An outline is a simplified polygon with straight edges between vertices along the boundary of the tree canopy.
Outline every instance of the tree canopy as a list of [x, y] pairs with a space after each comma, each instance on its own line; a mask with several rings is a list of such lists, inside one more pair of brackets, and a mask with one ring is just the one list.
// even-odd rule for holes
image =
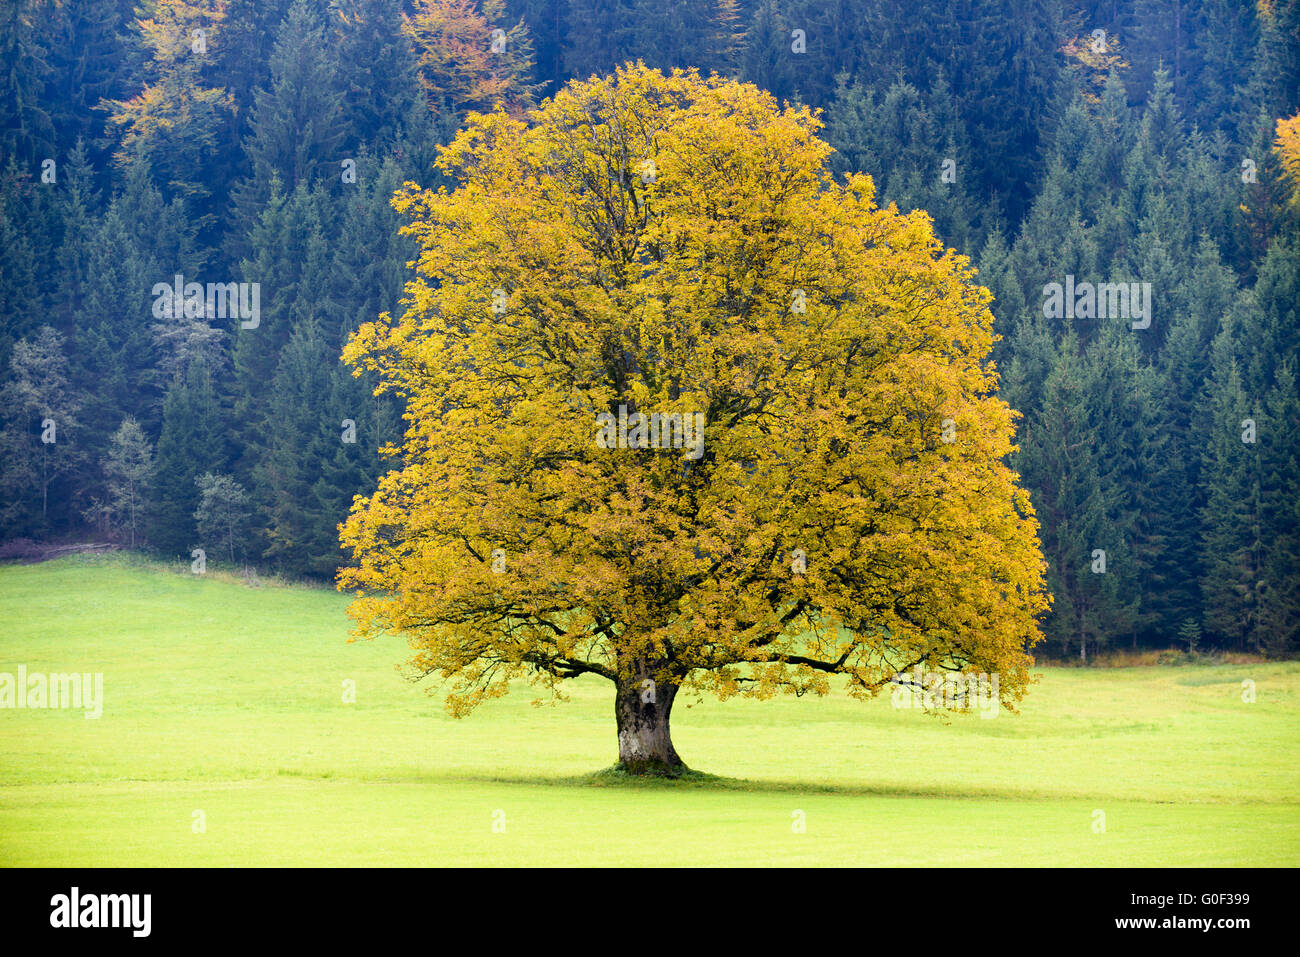
[[845, 675], [850, 694], [870, 697], [914, 667], [1000, 675], [1000, 701], [1009, 708], [1023, 695], [1046, 596], [1034, 509], [1009, 466], [1015, 414], [996, 394], [990, 297], [964, 258], [937, 241], [925, 214], [876, 208], [870, 176], [833, 177], [812, 111], [785, 106], [754, 86], [678, 70], [667, 76], [638, 64], [564, 89], [525, 121], [502, 112], [474, 115], [439, 160], [452, 185], [432, 191], [409, 185], [395, 200], [421, 250], [405, 313], [360, 326], [344, 357], [405, 400], [408, 425], [399, 466], [355, 507], [342, 536], [355, 558], [341, 580], [360, 594], [351, 609], [364, 636], [391, 629], [410, 636], [415, 670], [451, 679], [450, 708], [460, 714], [526, 675], [558, 694], [560, 680], [593, 673], [616, 683], [621, 763], [634, 770], [680, 766], [667, 734], [667, 716], [678, 689], [766, 697], [781, 691], [826, 693], [833, 675]]

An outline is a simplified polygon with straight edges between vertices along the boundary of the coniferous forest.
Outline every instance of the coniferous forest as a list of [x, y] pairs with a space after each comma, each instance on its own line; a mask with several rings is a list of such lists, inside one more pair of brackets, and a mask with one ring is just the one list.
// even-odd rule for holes
[[1289, 656], [1300, 642], [1300, 0], [679, 0], [10, 0], [0, 16], [0, 557], [21, 558], [69, 543], [109, 543], [187, 562], [199, 548], [209, 561], [329, 583], [342, 563], [338, 524], [391, 466], [404, 429], [401, 400], [339, 360], [351, 332], [383, 313], [398, 314], [418, 246], [390, 201], [405, 182], [438, 188], [437, 154], [475, 110], [525, 115], [571, 80], [609, 74], [626, 61], [728, 75], [819, 111], [837, 172], [871, 175], [880, 204], [927, 211], [944, 242], [968, 258], [993, 296], [1000, 394], [1020, 415], [1012, 463], [1036, 508], [1053, 607], [1043, 624], [1047, 653], [1085, 660], [1108, 648], [1224, 649]]

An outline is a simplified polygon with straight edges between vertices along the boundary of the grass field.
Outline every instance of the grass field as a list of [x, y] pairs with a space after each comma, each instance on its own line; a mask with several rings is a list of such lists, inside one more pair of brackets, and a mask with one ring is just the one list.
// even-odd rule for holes
[[[0, 863], [7, 866], [298, 865], [1296, 865], [1300, 854], [1300, 663], [1103, 669], [1045, 668], [1018, 715], [956, 717], [947, 724], [916, 711], [892, 709], [887, 696], [864, 705], [843, 697], [680, 703], [673, 714], [674, 742], [688, 765], [715, 777], [679, 783], [638, 783], [598, 774], [615, 760], [612, 687], [595, 679], [577, 681], [567, 704], [537, 707], [527, 686], [459, 721], [396, 670], [408, 652], [401, 639], [347, 644], [346, 597], [329, 591], [239, 583], [109, 556], [0, 568], [0, 672], [103, 672], [104, 715], [94, 721], [73, 710], [0, 710]], [[1242, 702], [1242, 680], [1256, 681], [1256, 702]], [[343, 681], [356, 682], [356, 703], [343, 703]]]

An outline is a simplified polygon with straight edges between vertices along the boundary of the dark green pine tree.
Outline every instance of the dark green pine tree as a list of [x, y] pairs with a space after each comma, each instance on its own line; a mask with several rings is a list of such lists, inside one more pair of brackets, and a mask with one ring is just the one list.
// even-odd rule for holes
[[193, 515], [200, 499], [196, 479], [205, 473], [222, 471], [226, 460], [226, 433], [223, 427], [216, 393], [208, 370], [201, 361], [195, 361], [186, 372], [171, 383], [164, 400], [162, 430], [157, 446], [154, 482], [154, 504], [150, 518], [149, 541], [162, 553], [170, 556], [187, 555], [193, 547], [202, 547], [215, 553], [216, 548], [200, 541]]
[[[219, 143], [208, 169], [214, 193], [228, 202], [232, 190], [239, 181], [249, 173], [251, 166], [244, 150], [244, 143], [250, 134], [256, 93], [270, 87], [270, 62], [278, 32], [289, 11], [292, 0], [225, 0], [225, 15], [211, 47], [211, 81], [227, 91], [233, 105], [233, 114], [219, 131]], [[223, 248], [234, 241], [228, 235], [237, 228], [222, 217], [222, 239], [217, 245]], [[229, 260], [237, 263], [239, 256], [234, 255]]]
[[1253, 308], [1248, 309], [1243, 316], [1237, 341], [1242, 364], [1241, 371], [1243, 386], [1248, 395], [1263, 397], [1275, 383], [1278, 368], [1285, 363], [1294, 364], [1300, 352], [1300, 339], [1296, 336], [1300, 327], [1300, 244], [1279, 240], [1271, 244], [1258, 272], [1253, 291]]
[[[1198, 411], [1203, 407], [1204, 388], [1211, 372], [1210, 359], [1212, 346], [1224, 319], [1238, 309], [1239, 295], [1236, 277], [1223, 263], [1216, 243], [1207, 235], [1202, 235], [1185, 288], [1186, 308], [1171, 312], [1160, 360], [1167, 383], [1167, 394], [1171, 417], [1170, 427], [1176, 435], [1188, 435], [1193, 449], [1204, 448], [1204, 441], [1191, 433], [1203, 433], [1206, 425]], [[1193, 486], [1199, 482], [1199, 472], [1194, 469], [1190, 476]]]
[[[1049, 165], [1047, 176], [1013, 246], [1012, 256], [1016, 272], [1021, 280], [1028, 309], [1037, 316], [1044, 317], [1045, 288], [1048, 283], [1065, 284], [1067, 275], [1074, 275], [1076, 283], [1096, 278], [1099, 271], [1099, 254], [1095, 233], [1085, 224], [1074, 193], [1067, 168], [1062, 161], [1053, 159]], [[1073, 327], [1081, 339], [1090, 339], [1094, 332], [1093, 320], [1077, 319]], [[1064, 319], [1047, 317], [1048, 328], [1059, 337], [1065, 332]]]
[[1243, 158], [1250, 164], [1241, 174], [1249, 181], [1241, 182], [1241, 177], [1234, 177], [1229, 185], [1240, 190], [1234, 225], [1236, 233], [1234, 247], [1239, 253], [1234, 265], [1243, 273], [1252, 274], [1256, 266], [1270, 251], [1270, 246], [1279, 235], [1296, 228], [1296, 214], [1289, 204], [1291, 189], [1273, 146], [1276, 133], [1276, 118], [1268, 113], [1259, 112]]
[[[1232, 240], [1239, 199], [1241, 151], [1220, 130], [1207, 138], [1197, 130], [1189, 136], [1183, 164], [1182, 190], [1177, 191], [1181, 210], [1187, 221], [1187, 236], [1211, 235], [1226, 244]], [[1189, 253], [1191, 249], [1190, 243], [1180, 243]]]
[[990, 307], [995, 318], [994, 332], [1000, 339], [994, 343], [993, 358], [1000, 368], [1006, 369], [1011, 357], [1011, 342], [1017, 331], [1028, 318], [1028, 309], [1023, 290], [1015, 273], [1010, 250], [1001, 228], [994, 227], [978, 258], [978, 282], [992, 293], [994, 300]]
[[329, 294], [338, 307], [330, 313], [331, 323], [323, 325], [329, 346], [337, 357], [350, 334], [362, 323], [374, 320], [382, 312], [398, 313], [406, 281], [411, 277], [406, 264], [417, 259], [418, 250], [411, 238], [398, 234], [403, 220], [391, 206], [391, 197], [405, 179], [403, 167], [392, 157], [381, 160], [363, 154], [357, 161], [358, 181], [346, 195], [340, 226], [332, 250], [332, 263], [329, 268]]
[[1300, 0], [1274, 0], [1272, 7], [1274, 14], [1273, 21], [1276, 26], [1275, 43], [1278, 50], [1276, 61], [1280, 66], [1277, 86], [1282, 115], [1294, 115], [1300, 108]]
[[838, 171], [860, 171], [872, 175], [877, 187], [877, 200], [882, 206], [893, 201], [902, 210], [924, 209], [933, 217], [938, 233], [947, 244], [967, 253], [972, 252], [974, 207], [966, 191], [966, 181], [970, 173], [971, 155], [956, 107], [941, 77], [928, 95], [907, 83], [894, 83], [879, 101], [871, 90], [842, 78], [827, 124], [826, 139], [838, 152], [832, 160]]
[[1278, 366], [1275, 384], [1264, 401], [1265, 414], [1260, 426], [1261, 510], [1263, 566], [1260, 617], [1260, 639], [1266, 651], [1275, 655], [1293, 654], [1300, 650], [1300, 447], [1295, 440], [1300, 431], [1300, 398], [1293, 366], [1288, 362]]
[[[270, 65], [278, 32], [289, 11], [293, 0], [226, 0], [224, 17], [219, 30], [219, 42], [214, 43], [213, 55], [216, 61], [214, 80], [232, 94], [242, 124], [237, 129], [242, 134], [247, 133], [247, 123], [255, 103], [255, 91], [270, 86], [271, 69]], [[237, 150], [239, 141], [235, 139], [232, 144]]]
[[630, 34], [634, 26], [632, 15], [634, 0], [568, 0], [568, 32], [563, 53], [564, 71], [570, 78], [585, 79], [591, 75], [606, 75], [612, 73], [616, 66], [628, 57], [631, 46]]
[[271, 378], [279, 361], [279, 352], [288, 342], [296, 325], [312, 320], [328, 311], [331, 262], [335, 254], [321, 218], [325, 197], [301, 185], [287, 195], [280, 190], [278, 179], [273, 181], [271, 198], [251, 234], [252, 256], [241, 264], [243, 280], [260, 284], [260, 315], [257, 326], [243, 329], [242, 322], [236, 330], [235, 365], [240, 394], [251, 396]]
[[1262, 644], [1260, 586], [1263, 579], [1258, 439], [1259, 413], [1244, 391], [1233, 350], [1232, 329], [1226, 329], [1215, 339], [1214, 366], [1206, 397], [1210, 425], [1203, 471], [1206, 503], [1203, 515], [1202, 581], [1201, 590], [1204, 600], [1204, 633], [1222, 644], [1258, 650]]
[[659, 0], [632, 0], [630, 8], [627, 57], [643, 60], [647, 65], [663, 70], [695, 67], [705, 74], [712, 70], [728, 76], [735, 70], [738, 47], [739, 12], [736, 0], [686, 0], [666, 4]]
[[[973, 196], [991, 195], [1012, 222], [1018, 222], [1026, 208], [1030, 185], [1041, 175], [1040, 141], [1052, 127], [1054, 118], [1048, 109], [1063, 83], [1062, 61], [1057, 51], [1061, 15], [1055, 0], [975, 0], [969, 26], [952, 4], [941, 0], [931, 15], [930, 41], [952, 82], [952, 92], [968, 124], [970, 142], [977, 144], [969, 188]], [[896, 7], [902, 17], [915, 16], [909, 7]], [[873, 50], [872, 37], [867, 36], [863, 48]]]
[[[1011, 344], [1007, 351], [1010, 359], [999, 366], [1002, 376], [999, 393], [1013, 408], [1026, 416], [1041, 407], [1045, 382], [1055, 366], [1058, 352], [1058, 338], [1049, 326], [1054, 320], [1044, 319], [1042, 315], [1029, 309], [1010, 335]], [[995, 322], [999, 320], [1001, 313], [994, 304]]]
[[348, 131], [343, 112], [343, 96], [338, 87], [339, 70], [336, 52], [315, 9], [303, 0], [296, 0], [279, 31], [271, 61], [271, 89], [257, 92], [250, 134], [244, 145], [251, 172], [233, 190], [234, 211], [228, 249], [232, 258], [242, 258], [249, 253], [249, 234], [270, 199], [273, 179], [277, 177], [289, 194], [300, 185], [341, 184], [344, 139]]
[[1154, 72], [1151, 90], [1147, 98], [1139, 134], [1149, 142], [1155, 155], [1164, 161], [1166, 167], [1171, 168], [1176, 166], [1186, 145], [1186, 132], [1184, 120], [1177, 103], [1173, 79], [1165, 69], [1157, 68]]
[[165, 203], [143, 161], [129, 166], [124, 187], [109, 205], [93, 239], [83, 308], [74, 316], [73, 359], [80, 381], [96, 384], [84, 416], [95, 460], [103, 456], [108, 440], [126, 415], [134, 416], [148, 435], [158, 434], [165, 383], [155, 374], [159, 355], [153, 333], [155, 296], [152, 289], [160, 283], [172, 286], [176, 274], [182, 275], [186, 283], [199, 280], [203, 262], [196, 246], [194, 228], [184, 203], [178, 199]]
[[317, 323], [308, 320], [297, 325], [280, 356], [279, 363], [264, 398], [266, 414], [262, 422], [261, 454], [253, 470], [255, 497], [266, 516], [264, 556], [286, 574], [300, 577], [313, 571], [316, 564], [312, 546], [320, 547], [312, 488], [322, 471], [322, 461], [327, 450], [326, 435], [339, 436], [340, 424], [327, 421], [326, 410], [334, 367], [338, 364], [337, 356], [328, 349]]
[[1140, 121], [1135, 112], [1128, 106], [1127, 95], [1123, 82], [1115, 71], [1110, 71], [1098, 101], [1093, 111], [1097, 131], [1089, 140], [1086, 147], [1089, 154], [1088, 166], [1097, 178], [1096, 186], [1103, 192], [1117, 190], [1122, 186], [1124, 162], [1140, 129]]
[[[1127, 636], [1136, 642], [1136, 633], [1142, 626], [1142, 575], [1151, 563], [1159, 562], [1165, 543], [1161, 539], [1151, 540], [1153, 500], [1159, 497], [1160, 476], [1148, 474], [1149, 464], [1161, 457], [1160, 429], [1164, 410], [1155, 399], [1140, 355], [1142, 347], [1127, 323], [1108, 320], [1086, 351], [1087, 388], [1085, 409], [1092, 426], [1097, 495], [1084, 504], [1081, 527], [1090, 531], [1094, 549], [1105, 550], [1105, 573], [1093, 572], [1085, 581], [1091, 593], [1086, 601], [1095, 643], [1101, 647]], [[1143, 540], [1149, 541], [1147, 555], [1142, 553]]]
[[256, 327], [244, 328], [242, 323], [232, 323], [234, 370], [233, 402], [236, 432], [243, 451], [235, 476], [248, 488], [253, 484], [251, 470], [264, 453], [268, 433], [266, 391], [280, 364], [280, 354], [299, 325], [323, 323], [326, 316], [337, 314], [337, 306], [331, 301], [331, 269], [334, 252], [320, 213], [325, 197], [301, 185], [286, 197], [281, 193], [278, 178], [273, 178], [271, 197], [251, 235], [251, 256], [240, 265], [244, 282], [257, 283], [260, 291], [260, 316]]
[[1148, 589], [1145, 608], [1158, 614], [1156, 625], [1165, 639], [1189, 618], [1199, 623], [1205, 619], [1201, 585], [1205, 578], [1206, 473], [1213, 434], [1219, 427], [1206, 400], [1206, 384], [1212, 377], [1211, 357], [1216, 336], [1242, 316], [1247, 299], [1238, 289], [1235, 275], [1222, 263], [1216, 244], [1207, 236], [1202, 236], [1185, 291], [1186, 307], [1170, 314], [1169, 327], [1159, 361], [1163, 381], [1158, 389], [1168, 416], [1165, 428], [1167, 451], [1146, 465], [1147, 471], [1160, 476], [1160, 497], [1154, 504], [1155, 522], [1149, 526], [1163, 538], [1166, 569], [1157, 574], [1171, 586], [1168, 594]]
[[332, 0], [335, 15], [332, 19], [332, 37], [337, 49], [338, 84], [347, 131], [342, 143], [344, 154], [355, 157], [364, 148], [383, 155], [407, 135], [407, 126], [414, 107], [419, 106], [427, 113], [416, 70], [416, 58], [409, 39], [401, 30], [401, 6], [393, 0]]
[[[877, 130], [877, 99], [874, 88], [867, 83], [851, 82], [849, 74], [839, 74], [835, 100], [827, 113], [824, 138], [836, 150], [829, 161], [837, 173], [854, 171], [870, 173], [876, 180], [879, 193], [879, 179], [884, 163], [888, 158], [880, 155], [882, 145]], [[915, 92], [915, 88], [907, 84], [896, 84], [897, 90]]]
[[1053, 598], [1053, 610], [1044, 623], [1044, 633], [1050, 648], [1061, 655], [1082, 647], [1089, 637], [1085, 625], [1086, 602], [1083, 593], [1083, 576], [1089, 573], [1093, 537], [1085, 533], [1078, 517], [1085, 503], [1096, 494], [1092, 486], [1096, 476], [1087, 435], [1087, 424], [1081, 416], [1084, 383], [1082, 371], [1076, 356], [1077, 342], [1067, 336], [1057, 362], [1044, 385], [1043, 401], [1025, 427], [1020, 451], [1013, 462], [1030, 491], [1041, 526], [1043, 550], [1048, 565], [1047, 584]]
[[301, 324], [284, 350], [269, 392], [263, 454], [254, 470], [256, 496], [266, 512], [265, 557], [287, 574], [331, 579], [339, 565], [338, 526], [347, 516], [355, 496], [367, 493], [383, 471], [379, 448], [400, 438], [399, 412], [387, 398], [372, 396], [373, 385], [352, 376], [314, 323]]
[[[1182, 158], [1186, 142], [1181, 116], [1173, 100], [1170, 80], [1164, 71], [1157, 71], [1154, 87], [1148, 98], [1134, 143], [1124, 163], [1124, 192], [1120, 202], [1121, 208], [1126, 215], [1130, 234], [1141, 229], [1144, 221], [1153, 214], [1152, 206], [1158, 196], [1181, 194]], [[1168, 210], [1159, 210], [1160, 215], [1171, 215]]]
[[39, 199], [35, 191], [41, 188], [11, 160], [0, 172], [0, 377], [8, 370], [14, 344], [48, 321], [45, 297], [48, 258], [42, 258], [43, 246], [48, 237], [44, 232], [32, 230], [32, 209]]
[[1028, 421], [1015, 465], [1031, 492], [1042, 526], [1044, 554], [1048, 562], [1048, 583], [1055, 605], [1044, 627], [1052, 647], [1062, 654], [1078, 654], [1083, 660], [1118, 636], [1131, 634], [1136, 621], [1136, 568], [1132, 551], [1132, 514], [1129, 489], [1124, 484], [1122, 453], [1116, 442], [1116, 415], [1105, 407], [1119, 391], [1116, 363], [1100, 361], [1096, 355], [1080, 357], [1078, 339], [1067, 332], [1056, 364], [1044, 383], [1042, 403]]
[[1188, 72], [1195, 72], [1194, 56], [1191, 47], [1194, 11], [1199, 4], [1194, 0], [1133, 0], [1133, 6], [1124, 31], [1129, 59], [1132, 66], [1132, 97], [1142, 99], [1151, 93], [1153, 73], [1159, 68], [1166, 70], [1172, 93], [1181, 100], [1186, 93]]
[[1260, 33], [1256, 4], [1227, 0], [1201, 0], [1193, 42], [1190, 85], [1194, 93], [1186, 100], [1190, 117], [1202, 131], [1219, 129], [1231, 133], [1247, 104]]
[[1137, 646], [1138, 630], [1144, 633], [1150, 643], [1166, 646], [1187, 619], [1200, 620], [1200, 511], [1203, 504], [1195, 480], [1200, 452], [1185, 429], [1175, 428], [1175, 414], [1171, 407], [1172, 386], [1161, 367], [1142, 364], [1136, 372], [1130, 408], [1132, 424], [1123, 435], [1132, 460], [1133, 522], [1132, 549], [1137, 568], [1136, 583], [1141, 602], [1133, 646]]
[[[1245, 99], [1248, 110], [1264, 112], [1274, 117], [1294, 115], [1300, 107], [1300, 0], [1271, 0], [1268, 7], [1262, 10], [1254, 68]], [[1248, 114], [1242, 118], [1251, 126], [1251, 118]]]
[[[1132, 244], [1129, 256], [1113, 262], [1108, 275], [1117, 281], [1139, 281], [1151, 284], [1150, 327], [1136, 332], [1144, 354], [1150, 359], [1157, 354], [1169, 331], [1172, 315], [1188, 312], [1187, 278], [1191, 271], [1190, 252], [1177, 238], [1190, 235], [1187, 221], [1166, 199], [1163, 193], [1154, 195]], [[1126, 259], [1134, 264], [1131, 269], [1125, 266]]]
[[1054, 184], [1061, 190], [1064, 198], [1082, 219], [1093, 223], [1097, 218], [1097, 209], [1108, 193], [1104, 167], [1109, 157], [1100, 149], [1103, 133], [1101, 124], [1081, 95], [1076, 94], [1063, 108], [1058, 122], [1046, 144], [1046, 152], [1053, 167]]
[[267, 402], [249, 445], [258, 454], [253, 471], [257, 498], [266, 508], [266, 556], [289, 574], [331, 577], [338, 565], [337, 526], [346, 517], [354, 496], [363, 493], [380, 472], [379, 446], [400, 439], [400, 413], [389, 396], [373, 396], [374, 383], [368, 377], [354, 378], [339, 360], [345, 339], [359, 324], [399, 308], [407, 272], [406, 263], [415, 257], [408, 238], [398, 235], [399, 218], [387, 200], [401, 183], [401, 169], [391, 157], [382, 164], [364, 155], [359, 158], [355, 194], [346, 203], [341, 228], [328, 265], [328, 304], [294, 320], [291, 338], [280, 351]]
[[[83, 143], [79, 140], [72, 150], [64, 167], [62, 186], [58, 194], [58, 210], [61, 222], [61, 240], [57, 261], [60, 274], [57, 303], [60, 316], [70, 323], [74, 317], [83, 315], [90, 290], [90, 270], [101, 205], [100, 196], [95, 186], [95, 173]], [[63, 327], [64, 334], [75, 339], [76, 329]]]
[[0, 92], [0, 154], [7, 162], [11, 159], [28, 169], [45, 159], [56, 156], [57, 147], [54, 127], [50, 114], [51, 101], [41, 95], [53, 70], [48, 61], [49, 51], [42, 42], [40, 18], [48, 14], [40, 0], [10, 0], [0, 8]]
[[391, 401], [370, 395], [372, 390], [363, 380], [352, 377], [341, 364], [336, 364], [331, 375], [331, 387], [324, 418], [327, 432], [318, 457], [319, 473], [311, 488], [309, 528], [304, 550], [309, 557], [309, 574], [332, 579], [343, 558], [339, 545], [338, 525], [346, 519], [356, 496], [368, 494], [388, 466], [378, 451], [386, 444], [400, 440], [400, 421]]
[[130, 78], [140, 75], [144, 65], [144, 52], [133, 36], [133, 6], [115, 0], [79, 0], [75, 3], [49, 5], [44, 25], [50, 72], [43, 99], [49, 104], [59, 150], [65, 154], [81, 141], [96, 169], [106, 170], [108, 163], [107, 111], [99, 108], [102, 101], [127, 99], [133, 92]]
[[1127, 93], [1117, 74], [1113, 70], [1108, 76], [1098, 102], [1090, 103], [1077, 96], [1066, 104], [1053, 139], [1055, 151], [1052, 159], [1073, 173], [1063, 185], [1077, 205], [1081, 219], [1089, 224], [1089, 233], [1096, 245], [1098, 263], [1111, 263], [1125, 257], [1131, 238], [1131, 228], [1121, 202], [1126, 160], [1139, 133], [1139, 121], [1127, 105]]
[[774, 0], [759, 0], [745, 36], [740, 59], [742, 79], [770, 92], [781, 100], [794, 99], [798, 90], [798, 79], [804, 73], [803, 68], [805, 55], [792, 52], [792, 29], [781, 4]]

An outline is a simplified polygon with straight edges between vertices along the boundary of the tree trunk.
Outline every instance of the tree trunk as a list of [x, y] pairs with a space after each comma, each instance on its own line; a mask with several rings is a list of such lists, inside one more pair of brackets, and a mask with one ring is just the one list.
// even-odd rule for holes
[[616, 716], [619, 747], [619, 766], [630, 774], [676, 776], [687, 770], [674, 748], [670, 739], [669, 717], [673, 701], [678, 689], [676, 685], [655, 682], [643, 673], [641, 678], [619, 679], [616, 694]]

